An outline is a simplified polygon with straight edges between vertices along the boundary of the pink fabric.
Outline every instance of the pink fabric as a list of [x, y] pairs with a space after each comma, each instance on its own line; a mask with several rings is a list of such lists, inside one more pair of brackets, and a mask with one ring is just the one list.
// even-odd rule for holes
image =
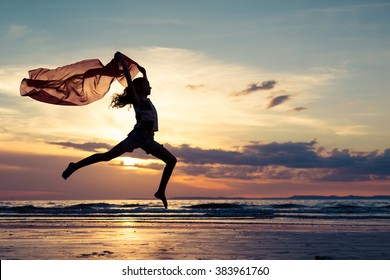
[[[20, 94], [23, 96], [28, 96], [36, 100], [47, 103], [59, 105], [74, 105], [79, 106], [89, 104], [102, 98], [109, 91], [111, 83], [116, 79], [126, 88], [127, 82], [119, 62], [114, 58], [105, 66], [97, 59], [84, 60], [76, 63], [54, 69], [39, 68], [29, 71], [29, 79], [23, 79], [20, 88]], [[138, 72], [137, 63], [125, 56], [124, 57], [132, 79], [136, 76]]]

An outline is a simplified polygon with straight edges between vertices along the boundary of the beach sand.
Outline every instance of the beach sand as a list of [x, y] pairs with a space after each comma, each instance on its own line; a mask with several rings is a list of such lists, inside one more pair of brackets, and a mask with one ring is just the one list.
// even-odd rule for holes
[[47, 221], [38, 219], [34, 221], [6, 220], [0, 221], [0, 259], [16, 259], [33, 260], [58, 259], [62, 260], [75, 259], [150, 260], [168, 259], [179, 260], [231, 260], [235, 259], [246, 260], [256, 259], [277, 260], [351, 259], [390, 259], [390, 231], [379, 228], [350, 228], [339, 225], [323, 225], [265, 224], [219, 223], [215, 222], [195, 223], [111, 221], [104, 220], [96, 221], [61, 220]]

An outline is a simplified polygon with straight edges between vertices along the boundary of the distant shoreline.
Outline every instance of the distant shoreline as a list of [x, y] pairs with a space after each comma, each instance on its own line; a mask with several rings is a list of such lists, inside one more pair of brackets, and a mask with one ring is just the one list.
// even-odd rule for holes
[[255, 198], [233, 197], [232, 198], [226, 197], [174, 197], [170, 199], [183, 200], [238, 200], [346, 200], [350, 199], [351, 200], [374, 199], [386, 199], [384, 200], [390, 199], [390, 196], [385, 195], [367, 196], [352, 196], [354, 195], [346, 196], [320, 196], [312, 195], [314, 196], [296, 195], [298, 196], [284, 197], [286, 198], [281, 197], [267, 198]]
[[[172, 200], [390, 200], [390, 195], [361, 196], [356, 196], [352, 195], [346, 196], [333, 196], [303, 195], [297, 195], [295, 196], [285, 197], [257, 198], [235, 197], [172, 197], [167, 199]], [[0, 201], [62, 201], [60, 200], [69, 201], [92, 201], [115, 200], [154, 200], [151, 198], [110, 198], [104, 199], [100, 198], [78, 199], [47, 199], [49, 198], [41, 199], [32, 199], [24, 198], [26, 199], [18, 198], [19, 199], [12, 198], [7, 199], [0, 199]]]

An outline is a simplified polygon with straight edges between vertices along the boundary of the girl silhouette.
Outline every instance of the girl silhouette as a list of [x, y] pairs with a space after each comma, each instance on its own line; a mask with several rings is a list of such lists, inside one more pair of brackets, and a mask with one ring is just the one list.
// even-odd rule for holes
[[97, 153], [90, 156], [75, 163], [71, 162], [63, 173], [62, 176], [65, 180], [76, 171], [81, 168], [102, 161], [109, 161], [127, 152], [133, 152], [134, 149], [141, 148], [148, 154], [150, 154], [157, 158], [162, 160], [166, 165], [163, 172], [160, 184], [154, 196], [162, 201], [165, 208], [167, 208], [168, 204], [165, 193], [167, 185], [177, 161], [176, 157], [171, 154], [165, 147], [154, 140], [154, 132], [158, 131], [158, 123], [157, 112], [151, 101], [147, 96], [151, 94], [151, 88], [144, 68], [139, 65], [137, 67], [144, 77], [132, 80], [124, 59], [121, 53], [117, 52], [114, 57], [122, 64], [128, 85], [122, 94], [115, 94], [110, 105], [115, 108], [122, 108], [128, 105], [133, 105], [136, 115], [136, 123], [133, 130], [128, 134], [127, 138], [122, 141], [110, 150], [104, 153]]

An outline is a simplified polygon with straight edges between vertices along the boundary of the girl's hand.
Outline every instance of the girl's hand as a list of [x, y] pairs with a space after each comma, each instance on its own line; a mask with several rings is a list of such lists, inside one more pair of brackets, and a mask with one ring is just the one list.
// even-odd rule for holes
[[118, 51], [114, 54], [114, 57], [118, 59], [122, 58], [122, 54]]

